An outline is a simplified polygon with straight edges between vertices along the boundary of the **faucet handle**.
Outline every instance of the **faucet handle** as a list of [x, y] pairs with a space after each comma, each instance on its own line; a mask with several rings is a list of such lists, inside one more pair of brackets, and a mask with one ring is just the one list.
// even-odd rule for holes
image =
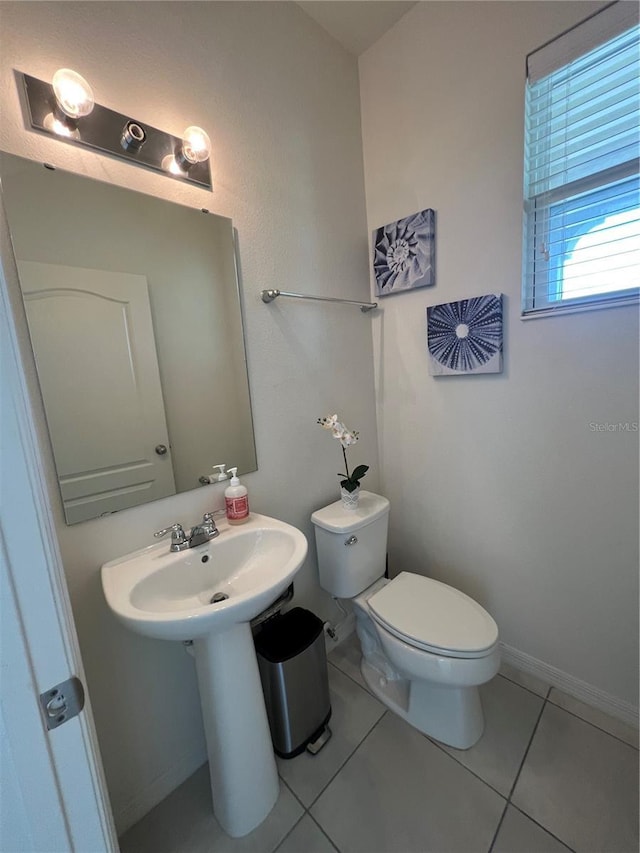
[[214, 530], [216, 529], [215, 512], [211, 511], [212, 512], [207, 512], [203, 515], [202, 524], [209, 527]]
[[215, 517], [214, 519], [215, 512], [206, 512], [203, 516], [202, 522], [201, 523], [203, 527], [208, 533], [210, 538], [214, 538], [219, 535], [219, 531], [216, 524]]
[[154, 538], [161, 538], [170, 532], [172, 533], [170, 551], [178, 551], [188, 547], [188, 542], [182, 525], [178, 522], [154, 533]]

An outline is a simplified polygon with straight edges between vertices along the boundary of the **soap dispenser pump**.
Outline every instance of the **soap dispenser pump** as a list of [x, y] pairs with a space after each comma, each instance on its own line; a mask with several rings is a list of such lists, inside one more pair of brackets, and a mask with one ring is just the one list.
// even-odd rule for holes
[[225, 491], [226, 516], [229, 524], [234, 525], [241, 524], [247, 521], [249, 517], [249, 508], [247, 488], [241, 484], [237, 474], [237, 467], [233, 467], [228, 469], [231, 476], [230, 486]]
[[214, 471], [219, 468], [218, 474], [214, 475], [210, 478], [210, 482], [220, 482], [228, 480], [228, 475], [225, 471], [225, 464], [219, 464], [212, 466]]

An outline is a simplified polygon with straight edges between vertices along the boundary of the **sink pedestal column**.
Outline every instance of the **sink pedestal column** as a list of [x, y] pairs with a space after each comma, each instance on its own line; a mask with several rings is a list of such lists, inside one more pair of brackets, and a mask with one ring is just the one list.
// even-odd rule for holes
[[250, 623], [239, 623], [220, 633], [213, 633], [193, 641], [209, 762], [214, 814], [224, 831], [233, 838], [247, 835], [264, 820], [275, 804], [279, 794], [279, 783]]

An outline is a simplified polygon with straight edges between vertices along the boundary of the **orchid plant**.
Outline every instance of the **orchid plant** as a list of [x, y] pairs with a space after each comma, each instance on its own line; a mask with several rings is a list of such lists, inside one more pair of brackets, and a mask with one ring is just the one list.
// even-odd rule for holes
[[345, 464], [345, 468], [346, 474], [339, 473], [338, 476], [345, 478], [340, 481], [341, 487], [351, 494], [360, 486], [360, 481], [369, 469], [368, 465], [357, 465], [349, 475], [349, 471], [346, 454], [346, 448], [357, 442], [359, 438], [359, 433], [354, 430], [350, 430], [342, 423], [338, 419], [337, 413], [322, 418], [318, 418], [317, 422], [325, 429], [332, 431], [332, 436], [340, 441]]

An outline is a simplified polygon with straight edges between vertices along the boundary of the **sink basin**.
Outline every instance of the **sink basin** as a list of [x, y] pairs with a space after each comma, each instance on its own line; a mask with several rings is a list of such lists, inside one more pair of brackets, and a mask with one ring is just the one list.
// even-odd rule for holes
[[[220, 536], [195, 548], [180, 552], [170, 552], [168, 542], [160, 543], [107, 563], [102, 567], [102, 583], [107, 602], [116, 616], [133, 631], [154, 638], [184, 641], [225, 630], [233, 624], [250, 621], [266, 608], [285, 590], [300, 567], [307, 553], [307, 540], [299, 530], [278, 520], [254, 513], [243, 526], [231, 526], [225, 521], [220, 522]], [[214, 594], [223, 600], [212, 603]]]
[[271, 811], [279, 796], [279, 783], [250, 622], [286, 589], [307, 556], [307, 538], [292, 525], [252, 512], [249, 521], [240, 526], [231, 526], [224, 520], [219, 525], [220, 535], [211, 541], [183, 552], [170, 552], [168, 541], [154, 545], [102, 565], [102, 582], [106, 601], [116, 617], [134, 632], [157, 639], [183, 641], [192, 640], [208, 754], [214, 813], [223, 830], [233, 837], [243, 836], [255, 829]]

